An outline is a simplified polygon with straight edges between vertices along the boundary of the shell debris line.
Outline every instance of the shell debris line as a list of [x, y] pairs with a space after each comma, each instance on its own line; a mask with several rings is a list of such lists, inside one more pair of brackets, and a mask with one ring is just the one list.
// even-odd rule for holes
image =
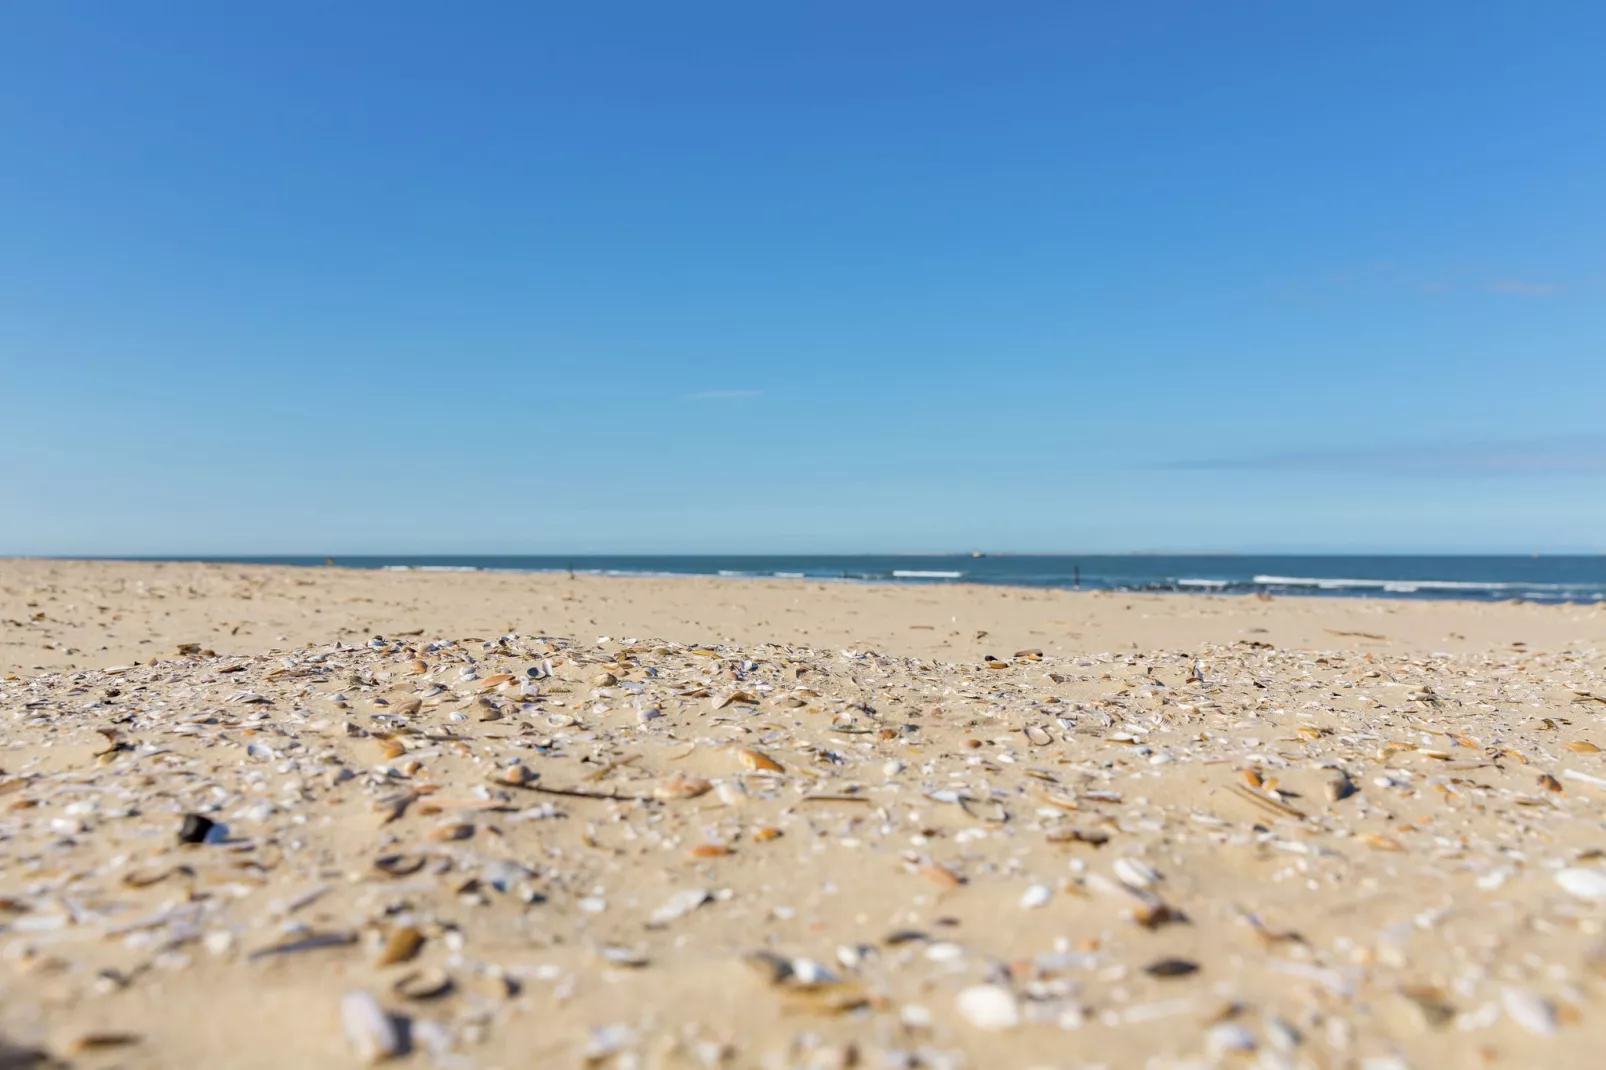
[[504, 634], [493, 638], [397, 636], [222, 657], [198, 646], [107, 669], [16, 674], [0, 683], [0, 1035], [48, 1065], [771, 1067], [1251, 1066], [1273, 1068], [1595, 1065], [1606, 1026], [1606, 763], [1606, 660], [1596, 648], [1431, 654], [1281, 649], [1254, 639], [1187, 649], [1065, 654], [1037, 650], [946, 662], [853, 649]]

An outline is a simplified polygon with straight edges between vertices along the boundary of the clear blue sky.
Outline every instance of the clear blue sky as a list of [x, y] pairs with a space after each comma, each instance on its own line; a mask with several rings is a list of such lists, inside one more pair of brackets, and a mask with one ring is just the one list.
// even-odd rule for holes
[[786, 2], [492, 3], [11, 0], [0, 27], [0, 552], [73, 553], [1314, 549], [1606, 549], [1606, 3], [1584, 2]]

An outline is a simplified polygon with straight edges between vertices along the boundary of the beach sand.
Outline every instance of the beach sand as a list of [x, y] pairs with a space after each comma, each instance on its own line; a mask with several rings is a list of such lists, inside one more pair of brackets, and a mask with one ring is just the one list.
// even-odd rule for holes
[[[993, 588], [20, 560], [0, 564], [0, 1034], [41, 1058], [83, 1067], [351, 1067], [394, 1047], [399, 1065], [458, 1067], [1208, 1067], [1595, 1067], [1606, 1033], [1606, 681], [1606, 610], [1575, 606], [1087, 593]], [[186, 814], [218, 823], [204, 843], [179, 842]]]

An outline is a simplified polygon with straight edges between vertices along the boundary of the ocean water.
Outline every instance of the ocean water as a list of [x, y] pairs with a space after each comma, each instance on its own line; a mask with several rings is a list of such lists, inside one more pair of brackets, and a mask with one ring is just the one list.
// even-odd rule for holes
[[[533, 571], [620, 575], [706, 575], [736, 579], [783, 578], [846, 582], [931, 584], [966, 583], [1039, 587], [1230, 594], [1312, 595], [1425, 599], [1511, 600], [1590, 603], [1606, 600], [1606, 556], [1476, 556], [1108, 555], [1021, 556], [1012, 555], [758, 556], [615, 556], [545, 555], [537, 556], [340, 556], [333, 561], [340, 566], [377, 569]], [[221, 562], [323, 565], [322, 557], [192, 558]]]

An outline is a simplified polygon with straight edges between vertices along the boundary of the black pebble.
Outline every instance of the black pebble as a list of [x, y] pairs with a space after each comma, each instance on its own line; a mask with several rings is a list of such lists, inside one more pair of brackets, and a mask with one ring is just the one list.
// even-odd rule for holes
[[212, 820], [202, 815], [192, 813], [184, 816], [178, 835], [180, 842], [193, 844], [202, 843], [215, 824]]

